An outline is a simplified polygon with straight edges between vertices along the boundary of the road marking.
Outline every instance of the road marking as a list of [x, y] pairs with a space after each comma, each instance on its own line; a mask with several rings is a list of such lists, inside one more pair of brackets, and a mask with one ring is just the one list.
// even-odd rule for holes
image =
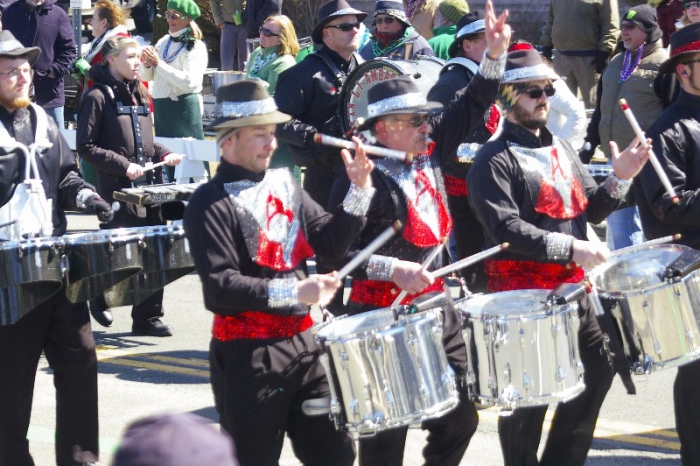
[[[96, 346], [97, 360], [102, 363], [161, 372], [172, 373], [203, 378], [208, 382], [209, 376], [209, 365], [207, 360], [195, 358], [180, 358], [157, 355], [151, 355], [127, 350], [105, 345]], [[206, 368], [206, 370], [202, 370], [198, 368]]]

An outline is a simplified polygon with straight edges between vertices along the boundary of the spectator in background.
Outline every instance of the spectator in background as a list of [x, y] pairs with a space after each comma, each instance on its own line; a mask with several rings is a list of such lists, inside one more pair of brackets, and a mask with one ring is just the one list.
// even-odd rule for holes
[[259, 29], [269, 16], [281, 14], [283, 0], [247, 0], [245, 11], [245, 19], [248, 38], [258, 38], [259, 34]]
[[433, 38], [429, 39], [428, 42], [436, 56], [446, 61], [450, 59], [449, 50], [457, 31], [457, 22], [465, 15], [469, 12], [469, 7], [464, 0], [443, 0], [439, 5], [435, 13], [434, 20]]
[[363, 59], [368, 60], [380, 57], [385, 57], [395, 60], [405, 60], [412, 59], [419, 55], [434, 56], [434, 52], [428, 43], [411, 24], [408, 20], [400, 1], [380, 0], [375, 3], [374, 20], [373, 24], [375, 28], [369, 42], [361, 49], [360, 54]]
[[434, 19], [435, 12], [438, 6], [439, 0], [405, 0], [405, 10], [408, 20], [419, 33], [427, 40], [433, 37]]
[[2, 12], [2, 28], [9, 30], [25, 47], [36, 46], [43, 51], [34, 66], [34, 74], [33, 83], [35, 100], [56, 123], [59, 128], [65, 128], [64, 119], [65, 96], [64, 91], [64, 77], [76, 58], [76, 46], [70, 20], [66, 12], [56, 5], [56, 0], [17, 0]]
[[[155, 134], [161, 137], [191, 137], [197, 139], [204, 139], [202, 116], [203, 110], [202, 88], [203, 74], [208, 64], [208, 53], [202, 38], [202, 33], [194, 20], [201, 16], [200, 9], [193, 0], [168, 0], [165, 16], [169, 27], [169, 34], [161, 38], [154, 47], [144, 47], [142, 51], [141, 80], [154, 82], [151, 91], [153, 101]], [[174, 180], [174, 169], [169, 166], [167, 173], [169, 182]]]
[[[554, 71], [565, 80], [572, 92], [582, 98], [586, 108], [594, 108], [596, 101], [595, 89], [598, 77], [607, 64], [608, 59], [617, 43], [619, 18], [617, 0], [602, 0], [594, 2], [587, 0], [551, 0], [548, 17], [540, 41], [544, 57], [553, 63]], [[557, 50], [553, 58], [553, 49]]]
[[676, 22], [680, 20], [684, 15], [685, 12], [683, 0], [649, 0], [649, 4], [656, 8], [659, 26], [662, 31], [662, 44], [664, 48], [668, 47], [671, 34], [676, 31]]
[[243, 71], [249, 56], [248, 46], [246, 41], [247, 37], [247, 33], [246, 26], [243, 21], [243, 13], [245, 5], [245, 0], [210, 0], [211, 10], [216, 24], [221, 30], [220, 49], [221, 71], [227, 71], [231, 70], [238, 71]]
[[678, 20], [675, 25], [677, 30], [686, 25], [700, 21], [700, 1], [683, 1], [683, 14]]

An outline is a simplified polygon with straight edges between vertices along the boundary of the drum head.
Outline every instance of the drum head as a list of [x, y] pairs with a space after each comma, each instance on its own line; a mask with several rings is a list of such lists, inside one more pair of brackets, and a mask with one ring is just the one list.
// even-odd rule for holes
[[337, 318], [323, 325], [316, 333], [321, 338], [331, 341], [337, 340], [342, 338], [347, 339], [366, 332], [384, 329], [396, 324], [392, 311], [388, 308], [383, 308], [363, 313], [354, 316]]
[[551, 292], [550, 290], [540, 290], [532, 289], [530, 290], [520, 290], [500, 292], [488, 294], [478, 295], [457, 301], [455, 305], [461, 313], [468, 313], [471, 318], [480, 319], [488, 316], [506, 319], [518, 319], [523, 315], [535, 316], [539, 314], [546, 315], [550, 311], [546, 304], [547, 298]]

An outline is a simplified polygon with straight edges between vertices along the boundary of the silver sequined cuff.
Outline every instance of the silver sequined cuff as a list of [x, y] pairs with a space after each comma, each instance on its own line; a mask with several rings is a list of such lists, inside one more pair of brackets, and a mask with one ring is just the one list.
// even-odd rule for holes
[[546, 246], [547, 258], [550, 260], [569, 260], [571, 256], [574, 238], [572, 236], [561, 233], [552, 232], [546, 235]]
[[273, 279], [268, 282], [268, 306], [271, 308], [278, 308], [287, 307], [298, 304], [298, 279]]
[[343, 202], [343, 207], [344, 211], [353, 216], [359, 217], [366, 215], [370, 205], [373, 196], [376, 191], [374, 187], [365, 189], [359, 187], [352, 182]]
[[609, 176], [604, 180], [603, 185], [605, 190], [612, 198], [617, 200], [621, 200], [625, 198], [632, 184], [632, 179], [628, 180], [623, 180], [619, 178], [612, 171]]
[[76, 207], [80, 210], [85, 210], [85, 203], [90, 199], [94, 197], [99, 197], [99, 194], [88, 188], [84, 188], [79, 191], [76, 197]]
[[500, 80], [505, 70], [506, 60], [506, 53], [502, 54], [498, 59], [491, 59], [485, 50], [483, 58], [479, 66], [479, 72], [484, 78], [489, 79], [495, 79]]
[[373, 280], [388, 281], [392, 280], [394, 264], [396, 258], [374, 254], [370, 258], [366, 271], [368, 279]]

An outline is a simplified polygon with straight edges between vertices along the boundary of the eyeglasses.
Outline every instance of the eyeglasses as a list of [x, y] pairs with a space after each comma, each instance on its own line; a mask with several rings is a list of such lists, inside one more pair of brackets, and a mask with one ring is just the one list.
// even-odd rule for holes
[[540, 88], [536, 88], [525, 91], [524, 94], [529, 96], [532, 99], [536, 100], [540, 98], [544, 93], [548, 97], [552, 97], [556, 91], [553, 85], [549, 84], [544, 87], [544, 89]]
[[696, 1], [692, 1], [690, 2], [684, 2], [684, 9], [696, 8], [700, 8], [700, 2]]
[[374, 18], [374, 24], [377, 25], [384, 23], [388, 25], [394, 23], [395, 19], [396, 18], [388, 16], [386, 17], [380, 17]]
[[338, 29], [344, 32], [348, 32], [354, 29], [359, 29], [360, 27], [360, 23], [341, 23], [343, 24], [331, 25], [327, 25], [326, 28], [333, 28]]
[[264, 27], [260, 27], [259, 29], [259, 33], [264, 36], [269, 38], [270, 37], [278, 37], [279, 35], [278, 33], [274, 33], [274, 32]]
[[173, 13], [167, 12], [164, 15], [165, 19], [167, 20], [171, 19], [175, 20], [179, 20], [183, 18], [183, 16], [177, 13]]
[[636, 24], [629, 22], [626, 23], [621, 23], [620, 27], [622, 31], [623, 30], [629, 31], [634, 29], [636, 28]]
[[408, 123], [413, 127], [416, 128], [420, 127], [421, 125], [429, 120], [429, 115], [419, 115], [411, 118], [407, 120], [403, 119], [395, 118], [386, 119], [392, 121], [396, 121]]
[[21, 74], [30, 78], [33, 78], [34, 72], [33, 68], [15, 68], [4, 72], [0, 72], [0, 75], [6, 76], [9, 78], [17, 78]]

